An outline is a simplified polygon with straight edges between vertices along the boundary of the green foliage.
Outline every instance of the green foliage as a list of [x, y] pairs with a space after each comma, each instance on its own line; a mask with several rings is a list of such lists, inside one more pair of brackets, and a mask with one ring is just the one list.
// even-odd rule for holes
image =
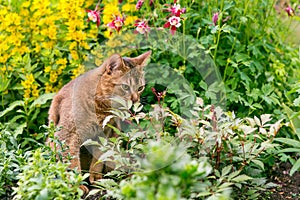
[[23, 151], [20, 147], [17, 142], [17, 134], [15, 134], [9, 131], [4, 127], [0, 123], [0, 128], [1, 132], [0, 137], [0, 188], [0, 198], [7, 197], [11, 197], [12, 189], [11, 187], [18, 181], [17, 176], [20, 172], [21, 171], [21, 167], [25, 162], [25, 156], [23, 155]]
[[79, 199], [83, 192], [78, 188], [83, 178], [81, 175], [72, 171], [66, 173], [67, 168], [69, 164], [56, 163], [55, 158], [53, 161], [53, 155], [51, 155], [51, 152], [43, 151], [42, 149], [38, 149], [34, 152], [32, 152], [28, 159], [28, 163], [22, 167], [22, 172], [18, 176], [18, 187], [14, 188], [15, 194], [14, 199], [71, 199]]
[[[212, 106], [194, 105], [192, 112], [194, 116], [189, 119], [183, 119], [169, 109], [158, 105], [153, 105], [153, 110], [148, 113], [136, 113], [137, 108], [141, 107], [138, 103], [134, 104], [116, 99], [123, 109], [117, 111], [113, 110], [108, 119], [121, 118], [129, 124], [126, 129], [116, 130], [120, 137], [108, 139], [100, 138], [101, 145], [89, 140], [85, 145], [97, 145], [103, 153], [98, 162], [115, 162], [116, 169], [106, 175], [106, 179], [99, 180], [99, 188], [105, 189], [108, 196], [126, 199], [173, 199], [206, 198], [229, 199], [230, 193], [232, 198], [252, 199], [257, 197], [257, 190], [263, 190], [273, 185], [265, 180], [262, 175], [265, 170], [264, 160], [269, 151], [279, 145], [271, 144], [280, 127], [280, 121], [272, 124], [270, 115], [263, 115], [259, 117], [241, 119], [235, 117], [234, 113], [226, 112]], [[232, 189], [236, 192], [231, 194]], [[121, 181], [119, 185], [116, 181]]]

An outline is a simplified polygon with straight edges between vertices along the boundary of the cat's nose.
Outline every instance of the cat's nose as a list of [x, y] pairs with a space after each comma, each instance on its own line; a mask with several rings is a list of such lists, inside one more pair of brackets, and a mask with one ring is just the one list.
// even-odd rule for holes
[[131, 99], [133, 103], [140, 101], [139, 100], [139, 96], [135, 93], [134, 92], [131, 96]]

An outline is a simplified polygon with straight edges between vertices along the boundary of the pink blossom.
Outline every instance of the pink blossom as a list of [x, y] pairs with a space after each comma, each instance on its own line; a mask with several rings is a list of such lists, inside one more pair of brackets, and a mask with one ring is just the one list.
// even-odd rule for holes
[[181, 9], [181, 8], [180, 4], [173, 3], [175, 4], [172, 6], [170, 6], [172, 7], [166, 10], [172, 13], [172, 14], [178, 17], [180, 17], [180, 15], [186, 12], [186, 9], [184, 8]]
[[294, 16], [294, 12], [293, 7], [292, 9], [289, 5], [286, 9], [285, 7], [285, 11], [287, 12], [288, 16]]
[[124, 19], [124, 17], [116, 16], [114, 20], [107, 24], [108, 27], [112, 29], [114, 29], [118, 32], [119, 32], [124, 24], [125, 17]]
[[91, 21], [96, 22], [98, 28], [100, 24], [100, 11], [94, 10], [87, 10], [88, 16], [88, 22]]
[[175, 16], [171, 16], [173, 17], [170, 17], [166, 23], [165, 22], [164, 28], [170, 28], [171, 34], [174, 35], [177, 28], [181, 26], [180, 19], [181, 21], [180, 17]]
[[212, 18], [213, 23], [216, 27], [219, 17], [219, 13], [217, 12], [215, 13], [214, 14]]
[[149, 33], [150, 29], [150, 28], [147, 23], [148, 22], [144, 21], [136, 20], [136, 23], [134, 25], [136, 28], [134, 32], [137, 33], [143, 34], [147, 35]]
[[149, 5], [152, 6], [154, 2], [154, 0], [149, 0]]
[[139, 10], [142, 6], [144, 2], [144, 0], [138, 0], [137, 4], [136, 5], [136, 10]]

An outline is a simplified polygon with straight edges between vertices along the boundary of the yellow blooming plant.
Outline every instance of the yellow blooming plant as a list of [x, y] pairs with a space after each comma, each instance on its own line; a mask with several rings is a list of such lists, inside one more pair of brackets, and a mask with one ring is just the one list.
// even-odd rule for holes
[[[89, 54], [94, 54], [95, 60], [93, 61], [96, 65], [100, 65], [104, 59], [111, 54], [117, 52], [123, 54], [128, 53], [129, 50], [124, 45], [133, 41], [134, 34], [126, 34], [126, 41], [116, 41], [116, 37], [123, 31], [133, 26], [137, 18], [136, 14], [135, 1], [131, 0], [125, 1], [121, 3], [117, 0], [104, 0], [98, 3], [94, 0], [14, 0], [8, 1], [4, 0], [0, 0], [0, 89], [2, 100], [2, 105], [0, 112], [4, 110], [13, 102], [22, 100], [24, 106], [39, 105], [35, 101], [39, 102], [47, 96], [50, 100], [52, 95], [46, 95], [57, 92], [63, 85], [85, 72], [86, 68], [83, 62], [90, 58]], [[88, 15], [88, 9], [92, 9], [94, 15], [98, 13], [97, 23], [90, 23], [94, 16]], [[28, 108], [24, 107], [25, 113], [28, 122]], [[106, 39], [99, 39], [98, 34], [100, 33]]]
[[[93, 0], [88, 1], [80, 0], [73, 1], [71, 0], [40, 0], [16, 1], [9, 2], [2, 0], [0, 8], [0, 68], [3, 75], [11, 75], [12, 80], [6, 91], [11, 92], [16, 92], [10, 88], [21, 88], [17, 92], [26, 99], [33, 98], [37, 98], [40, 94], [58, 91], [62, 84], [59, 84], [60, 77], [71, 78], [83, 73], [82, 67], [79, 66], [90, 50], [90, 42], [97, 38], [97, 27], [89, 25], [86, 21], [86, 15], [85, 8], [94, 4]], [[14, 69], [8, 72], [8, 67]]]

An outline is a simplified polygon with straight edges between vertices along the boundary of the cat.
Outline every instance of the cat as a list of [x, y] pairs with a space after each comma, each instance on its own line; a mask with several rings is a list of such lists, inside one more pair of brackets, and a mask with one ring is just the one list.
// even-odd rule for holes
[[[72, 156], [69, 168], [76, 168], [81, 172], [81, 158], [85, 163], [87, 158], [82, 157], [80, 154], [81, 145], [88, 140], [97, 140], [99, 136], [108, 137], [114, 136], [112, 130], [108, 128], [103, 129], [102, 124], [104, 120], [109, 114], [112, 105], [111, 98], [117, 96], [133, 102], [138, 102], [145, 86], [145, 82], [143, 69], [149, 60], [151, 55], [151, 50], [134, 58], [122, 57], [118, 54], [114, 54], [104, 61], [101, 66], [87, 72], [73, 80], [60, 89], [53, 99], [48, 114], [49, 123], [52, 121], [55, 125], [62, 128], [54, 134], [60, 141], [64, 141], [68, 147], [68, 151], [63, 153], [64, 160], [68, 154]], [[88, 149], [93, 155], [89, 169], [90, 175], [89, 180], [92, 184], [97, 180], [102, 178], [102, 173], [105, 166], [101, 163], [96, 163], [101, 154], [96, 146], [92, 146]], [[53, 150], [55, 144], [48, 142]], [[82, 185], [84, 192], [89, 190]], [[110, 123], [117, 125], [115, 121], [111, 120]]]

